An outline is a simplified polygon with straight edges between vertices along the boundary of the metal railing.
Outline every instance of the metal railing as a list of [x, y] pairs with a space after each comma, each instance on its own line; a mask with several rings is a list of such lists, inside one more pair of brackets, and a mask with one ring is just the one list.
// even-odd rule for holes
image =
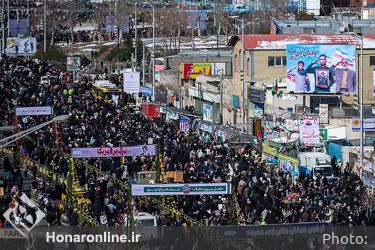
[[[55, 172], [51, 170], [37, 162], [31, 159], [25, 159], [24, 161], [28, 166], [36, 169], [38, 174], [51, 179], [51, 181], [59, 184], [63, 184], [67, 185], [67, 179], [66, 177]], [[99, 227], [103, 228], [102, 227], [95, 219], [88, 215], [87, 214], [80, 206], [74, 206], [74, 208], [78, 211], [74, 214], [76, 214], [80, 220], [85, 222], [91, 225], [92, 226]], [[13, 158], [15, 157], [12, 151], [6, 148], [0, 148], [0, 152], [9, 157]], [[49, 174], [50, 171], [52, 171], [52, 175], [50, 177]]]

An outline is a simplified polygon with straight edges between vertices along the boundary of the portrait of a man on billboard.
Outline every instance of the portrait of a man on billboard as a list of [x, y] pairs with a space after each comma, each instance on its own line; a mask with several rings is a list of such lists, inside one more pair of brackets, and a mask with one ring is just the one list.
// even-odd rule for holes
[[289, 44], [286, 52], [287, 60], [287, 93], [330, 93], [334, 94], [339, 93], [356, 93], [356, 70], [355, 66], [356, 54], [356, 50], [354, 45], [345, 45], [337, 44], [333, 45], [307, 44]]

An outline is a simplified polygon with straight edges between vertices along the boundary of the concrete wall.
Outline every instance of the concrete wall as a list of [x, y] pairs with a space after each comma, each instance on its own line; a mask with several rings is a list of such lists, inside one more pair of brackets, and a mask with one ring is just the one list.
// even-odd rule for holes
[[160, 72], [160, 84], [164, 86], [168, 91], [168, 93], [169, 95], [173, 93], [179, 93], [179, 83], [178, 74], [175, 74], [175, 72], [166, 70]]
[[[303, 103], [303, 96], [301, 95], [295, 95], [296, 99], [292, 100], [288, 99], [288, 95], [283, 95], [281, 98], [276, 95], [272, 96], [272, 91], [271, 89], [267, 89], [266, 94], [266, 114], [269, 110], [272, 114], [272, 110], [277, 109], [281, 110], [278, 112], [287, 112], [289, 108], [293, 108], [293, 112], [295, 112], [295, 105], [298, 104], [302, 105]], [[306, 107], [309, 107], [310, 100], [310, 96], [306, 96]], [[278, 88], [285, 93], [286, 93], [286, 88]]]

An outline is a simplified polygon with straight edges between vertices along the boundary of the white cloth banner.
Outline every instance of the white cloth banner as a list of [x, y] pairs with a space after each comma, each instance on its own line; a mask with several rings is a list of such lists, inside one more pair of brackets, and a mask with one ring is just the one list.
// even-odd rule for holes
[[20, 107], [16, 108], [16, 116], [26, 116], [43, 115], [52, 115], [53, 111], [52, 107], [50, 106], [42, 106], [38, 107]]
[[320, 144], [320, 139], [319, 122], [319, 118], [317, 117], [306, 117], [304, 118], [300, 118], [299, 121], [299, 125], [300, 141], [302, 145], [309, 146], [315, 146]]
[[125, 147], [103, 148], [72, 148], [71, 152], [72, 156], [72, 158], [94, 158], [111, 157], [115, 157], [142, 156], [140, 155], [148, 156], [148, 155], [152, 156], [156, 155], [156, 146], [154, 145], [140, 145], [136, 146]]
[[125, 72], [124, 75], [123, 86], [123, 90], [125, 93], [132, 94], [136, 93], [137, 95], [140, 91], [140, 72]]

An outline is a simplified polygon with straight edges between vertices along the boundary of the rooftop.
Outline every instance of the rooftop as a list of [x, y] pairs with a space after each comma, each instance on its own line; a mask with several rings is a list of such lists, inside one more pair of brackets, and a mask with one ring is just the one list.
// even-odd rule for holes
[[[344, 44], [355, 45], [358, 49], [361, 43], [361, 39], [354, 34], [327, 35], [318, 35], [296, 34], [281, 35], [267, 34], [262, 34], [260, 35], [257, 34], [253, 35], [245, 35], [244, 38], [245, 42], [244, 45], [245, 49], [286, 49], [286, 45], [291, 44]], [[363, 48], [375, 48], [375, 35], [370, 34], [364, 35], [363, 44]], [[228, 45], [233, 46], [237, 43], [237, 41], [241, 40], [241, 36], [234, 35], [229, 41]]]

